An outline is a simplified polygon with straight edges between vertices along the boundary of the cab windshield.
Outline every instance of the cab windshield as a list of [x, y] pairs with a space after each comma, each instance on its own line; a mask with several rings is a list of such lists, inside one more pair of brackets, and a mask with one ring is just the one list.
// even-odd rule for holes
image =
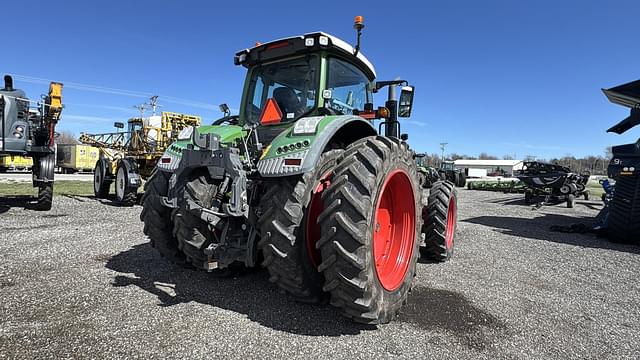
[[294, 121], [312, 111], [316, 106], [316, 94], [318, 86], [318, 76], [319, 58], [315, 54], [301, 57], [257, 66], [251, 72], [251, 77], [244, 110], [245, 122], [250, 123], [259, 123], [261, 114], [270, 97], [275, 100], [283, 115], [282, 122]]

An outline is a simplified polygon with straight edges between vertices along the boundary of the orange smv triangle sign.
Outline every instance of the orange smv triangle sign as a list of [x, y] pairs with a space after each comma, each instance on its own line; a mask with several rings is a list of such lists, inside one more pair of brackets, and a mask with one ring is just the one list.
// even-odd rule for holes
[[273, 98], [269, 98], [261, 115], [260, 119], [260, 123], [264, 125], [275, 124], [280, 123], [283, 115], [277, 103]]

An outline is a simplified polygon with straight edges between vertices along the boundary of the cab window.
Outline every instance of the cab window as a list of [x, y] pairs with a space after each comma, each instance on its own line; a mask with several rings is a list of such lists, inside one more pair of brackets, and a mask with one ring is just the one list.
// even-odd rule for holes
[[326, 89], [331, 91], [331, 98], [326, 100], [325, 107], [332, 109], [336, 114], [345, 115], [364, 110], [364, 104], [372, 102], [372, 95], [370, 86], [370, 82], [366, 75], [354, 65], [335, 57], [331, 57], [328, 61], [328, 76]]

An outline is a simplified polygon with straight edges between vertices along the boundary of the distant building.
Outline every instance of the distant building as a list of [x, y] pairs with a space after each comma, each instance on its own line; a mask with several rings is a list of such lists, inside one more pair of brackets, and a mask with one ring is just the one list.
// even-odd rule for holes
[[521, 169], [523, 165], [523, 160], [474, 160], [460, 159], [454, 161], [455, 167], [457, 169], [463, 170], [468, 177], [501, 176], [513, 176], [516, 171]]

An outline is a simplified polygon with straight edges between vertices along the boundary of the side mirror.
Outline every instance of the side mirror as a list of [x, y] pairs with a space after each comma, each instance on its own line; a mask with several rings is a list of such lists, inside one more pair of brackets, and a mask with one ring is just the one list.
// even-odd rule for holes
[[400, 135], [400, 139], [403, 141], [407, 141], [409, 138], [408, 134], [404, 133]]
[[399, 102], [398, 117], [410, 117], [412, 108], [414, 93], [414, 86], [404, 86], [402, 88]]
[[219, 109], [224, 115], [225, 116], [230, 116], [231, 112], [230, 109], [226, 103], [224, 103], [219, 105]]
[[116, 128], [120, 129], [124, 128], [124, 123], [120, 122], [115, 122], [113, 126]]

